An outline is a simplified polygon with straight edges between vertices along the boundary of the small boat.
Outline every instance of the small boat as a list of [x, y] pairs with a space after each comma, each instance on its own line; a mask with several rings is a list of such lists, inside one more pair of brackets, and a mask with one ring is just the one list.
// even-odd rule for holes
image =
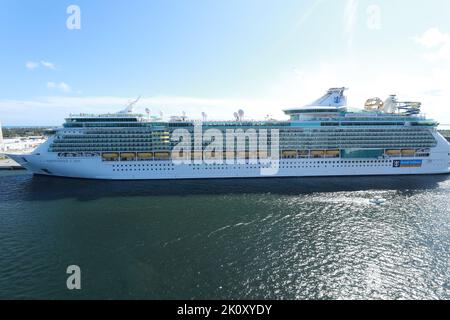
[[390, 150], [386, 150], [386, 154], [390, 156], [400, 156], [401, 154], [401, 150], [393, 149], [388, 149]]
[[291, 150], [287, 150], [282, 152], [282, 158], [296, 158], [297, 156], [297, 151]]
[[370, 199], [370, 201], [372, 204], [381, 205], [385, 203], [386, 201], [387, 200], [379, 196], [377, 196], [372, 199]]

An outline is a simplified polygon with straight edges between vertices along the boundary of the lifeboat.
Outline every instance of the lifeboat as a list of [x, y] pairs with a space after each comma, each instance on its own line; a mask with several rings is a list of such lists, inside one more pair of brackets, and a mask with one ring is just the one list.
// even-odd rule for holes
[[298, 151], [298, 156], [302, 158], [305, 158], [309, 157], [309, 151], [307, 150], [302, 150]]
[[227, 151], [226, 154], [226, 158], [229, 159], [234, 159], [235, 157], [235, 152], [233, 151]]
[[102, 159], [106, 161], [114, 161], [118, 160], [119, 156], [119, 154], [117, 153], [103, 153], [102, 155]]
[[336, 149], [337, 150], [326, 150], [325, 154], [326, 154], [327, 157], [339, 157], [340, 153], [340, 151]]
[[391, 150], [386, 150], [386, 154], [388, 155], [395, 156], [401, 155], [401, 150], [393, 149], [389, 149]]
[[198, 160], [202, 160], [203, 158], [203, 152], [201, 151], [195, 151], [191, 153], [193, 154], [192, 155], [193, 159]]
[[136, 157], [136, 153], [125, 152], [127, 153], [122, 153], [120, 154], [121, 160], [128, 161], [134, 160]]
[[174, 149], [171, 153], [172, 159], [175, 160], [184, 160], [191, 159], [191, 152], [189, 151], [174, 151]]
[[170, 153], [168, 152], [155, 152], [154, 157], [155, 155], [155, 159], [162, 160], [166, 160], [170, 159]]
[[403, 149], [402, 151], [401, 149], [401, 154], [404, 156], [414, 156], [416, 151], [413, 149]]
[[312, 150], [311, 153], [311, 157], [317, 158], [318, 157], [323, 157], [325, 153], [325, 151], [323, 150]]
[[140, 159], [149, 159], [153, 158], [153, 153], [149, 152], [140, 152], [142, 153], [137, 153], [137, 157]]
[[238, 151], [237, 154], [237, 158], [241, 159], [245, 159], [246, 157], [246, 152], [244, 151]]
[[258, 158], [261, 159], [267, 159], [268, 157], [268, 152], [266, 151], [259, 151], [258, 154]]
[[210, 151], [205, 151], [204, 155], [204, 159], [221, 159], [223, 158], [223, 154], [222, 152]]
[[297, 156], [297, 151], [293, 150], [287, 150], [282, 152], [282, 157], [285, 158], [296, 158]]
[[257, 159], [258, 157], [258, 152], [248, 152], [248, 158], [251, 159]]

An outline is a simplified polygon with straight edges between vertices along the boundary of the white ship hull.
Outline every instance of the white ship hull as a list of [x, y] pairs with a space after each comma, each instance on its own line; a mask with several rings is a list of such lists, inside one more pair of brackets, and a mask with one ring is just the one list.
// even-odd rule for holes
[[169, 161], [102, 161], [100, 157], [84, 158], [60, 158], [54, 153], [36, 153], [28, 155], [8, 155], [14, 160], [28, 170], [35, 174], [75, 178], [125, 180], [152, 179], [197, 179], [220, 178], [297, 177], [330, 176], [401, 175], [438, 174], [449, 173], [450, 145], [441, 135], [436, 133], [438, 143], [437, 147], [432, 149], [429, 157], [424, 158], [406, 157], [394, 157], [379, 159], [346, 159], [336, 158], [280, 159], [277, 163], [273, 162], [272, 168], [279, 168], [269, 175], [264, 173], [261, 168], [267, 167], [267, 163], [243, 164], [187, 164], [177, 165]]
[[[259, 165], [242, 164], [238, 165], [201, 165], [195, 166], [171, 164], [167, 161], [160, 161], [120, 164], [105, 163], [98, 159], [51, 160], [35, 161], [35, 156], [30, 155], [24, 157], [28, 161], [26, 163], [14, 155], [13, 159], [27, 169], [35, 174], [76, 178], [122, 180], [155, 179], [193, 179], [226, 178], [289, 177], [336, 176], [396, 175], [433, 174], [449, 173], [448, 161], [441, 159], [429, 159], [423, 160], [422, 166], [413, 168], [407, 167], [402, 168], [394, 167], [394, 160], [405, 161], [404, 158], [394, 158], [385, 163], [370, 163], [371, 159], [359, 159], [356, 164], [333, 165], [332, 161], [339, 161], [339, 159], [331, 160], [280, 160], [280, 169], [276, 174], [270, 175], [262, 174]], [[331, 163], [321, 163], [322, 161]]]

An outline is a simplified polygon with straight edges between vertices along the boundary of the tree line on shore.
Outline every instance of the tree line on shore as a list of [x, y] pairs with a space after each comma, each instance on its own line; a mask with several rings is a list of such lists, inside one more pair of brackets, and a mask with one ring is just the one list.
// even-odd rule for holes
[[43, 136], [45, 132], [50, 127], [16, 127], [14, 128], [2, 128], [3, 136], [5, 138], [27, 137], [30, 136]]

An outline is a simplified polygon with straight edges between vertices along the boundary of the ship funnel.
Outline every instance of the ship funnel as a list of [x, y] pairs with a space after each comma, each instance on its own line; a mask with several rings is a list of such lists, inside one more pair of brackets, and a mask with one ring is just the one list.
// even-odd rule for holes
[[342, 107], [347, 105], [347, 99], [345, 95], [344, 96], [344, 91], [348, 89], [344, 87], [340, 88], [330, 88], [325, 95], [320, 98], [309, 105], [310, 106], [327, 106]]

